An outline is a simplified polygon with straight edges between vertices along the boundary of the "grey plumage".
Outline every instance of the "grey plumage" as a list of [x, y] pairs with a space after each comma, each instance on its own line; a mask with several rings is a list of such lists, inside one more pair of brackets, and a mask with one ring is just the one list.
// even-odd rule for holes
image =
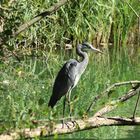
[[[72, 89], [72, 88], [74, 85], [75, 78], [76, 76], [75, 72], [75, 68], [77, 65], [77, 61], [72, 59], [65, 63], [61, 70], [59, 72], [56, 78], [53, 88], [53, 93], [50, 99], [48, 106], [51, 106], [53, 108], [57, 101], [61, 99], [60, 98], [68, 92], [68, 90]], [[75, 74], [72, 74], [73, 73]]]
[[102, 53], [99, 49], [94, 48], [93, 46], [88, 43], [85, 43], [78, 45], [76, 49], [77, 53], [82, 59], [80, 62], [74, 59], [70, 59], [69, 61], [65, 63], [59, 72], [55, 80], [53, 88], [53, 92], [49, 102], [48, 106], [51, 106], [53, 108], [57, 102], [61, 97], [65, 95], [74, 88], [77, 84], [81, 76], [85, 70], [87, 66], [88, 62], [88, 56], [86, 52], [88, 50], [93, 50]]

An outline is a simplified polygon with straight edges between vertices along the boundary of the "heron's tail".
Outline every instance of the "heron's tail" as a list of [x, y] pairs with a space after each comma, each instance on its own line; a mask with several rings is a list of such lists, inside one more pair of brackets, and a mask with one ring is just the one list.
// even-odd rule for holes
[[49, 106], [52, 108], [54, 107], [57, 102], [57, 99], [52, 96], [51, 97], [49, 102], [48, 105]]

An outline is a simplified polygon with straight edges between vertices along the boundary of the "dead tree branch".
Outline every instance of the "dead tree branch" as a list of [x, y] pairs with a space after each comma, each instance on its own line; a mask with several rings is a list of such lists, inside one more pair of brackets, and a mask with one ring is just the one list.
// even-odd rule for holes
[[22, 136], [26, 138], [30, 138], [43, 136], [47, 137], [46, 136], [58, 135], [59, 133], [59, 135], [71, 133], [79, 131], [83, 131], [88, 129], [97, 128], [103, 126], [113, 126], [136, 125], [140, 125], [140, 117], [135, 118], [135, 120], [129, 118], [113, 117], [108, 118], [102, 117], [92, 117], [85, 120], [80, 119], [76, 121], [78, 125], [73, 127], [72, 121], [68, 123], [71, 124], [71, 127], [69, 128], [66, 127], [62, 129], [62, 124], [58, 124], [54, 126], [50, 127], [51, 126], [42, 126], [35, 129], [28, 129], [18, 130], [14, 132], [8, 134], [4, 134], [0, 135], [0, 139], [5, 140], [19, 139]]
[[109, 104], [104, 107], [96, 113], [95, 112], [94, 117], [99, 116], [101, 116], [111, 111], [116, 108], [119, 104], [119, 103], [124, 102], [131, 98], [135, 95], [140, 92], [140, 86], [138, 85], [134, 86], [136, 87], [132, 87], [134, 88], [129, 91], [124, 95], [117, 100], [113, 101]]
[[42, 13], [36, 16], [36, 17], [29, 21], [20, 26], [16, 32], [12, 34], [14, 35], [11, 36], [15, 37], [16, 36], [27, 28], [29, 27], [43, 18], [49, 15], [50, 15], [56, 11], [68, 1], [69, 0], [62, 0], [60, 1], [49, 8], [49, 9]]
[[43, 18], [54, 13], [55, 12], [59, 9], [61, 9], [59, 8], [68, 2], [68, 0], [60, 0], [60, 1], [49, 8], [44, 12], [34, 17], [34, 18], [20, 26], [17, 30], [18, 31], [12, 32], [13, 33], [9, 36], [11, 37], [7, 40], [7, 39], [2, 40], [0, 43], [0, 47], [2, 47], [2, 45], [7, 44], [5, 43], [11, 39], [11, 38], [15, 38], [15, 37], [26, 29], [28, 28], [35, 23], [39, 21]]
[[134, 84], [137, 84], [139, 87], [140, 81], [136, 80], [134, 81], [127, 81], [123, 82], [115, 83], [114, 84], [110, 86], [101, 93], [95, 97], [94, 98], [87, 110], [86, 112], [89, 112], [91, 108], [99, 99], [107, 94], [113, 89], [117, 87], [129, 85], [133, 85], [135, 88]]

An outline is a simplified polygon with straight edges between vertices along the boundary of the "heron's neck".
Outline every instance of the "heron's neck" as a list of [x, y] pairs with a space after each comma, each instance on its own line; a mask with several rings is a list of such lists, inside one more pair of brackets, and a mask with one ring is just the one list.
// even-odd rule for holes
[[82, 60], [81, 62], [85, 63], [83, 62], [88, 63], [88, 57], [87, 53], [82, 51], [81, 49], [81, 45], [79, 45], [76, 49], [77, 54], [82, 58]]

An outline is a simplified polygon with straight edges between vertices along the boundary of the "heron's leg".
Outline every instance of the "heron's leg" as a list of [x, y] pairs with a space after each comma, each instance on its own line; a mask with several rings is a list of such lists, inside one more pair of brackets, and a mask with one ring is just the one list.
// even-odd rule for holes
[[63, 103], [63, 116], [62, 123], [62, 127], [63, 129], [65, 124], [68, 128], [70, 128], [69, 125], [71, 125], [67, 122], [64, 122], [64, 116], [65, 112], [66, 100], [67, 100], [69, 108], [69, 115], [71, 120], [71, 113], [72, 115], [71, 110], [71, 105], [70, 98], [71, 94], [71, 90], [70, 88], [67, 94], [66, 93]]
[[65, 122], [64, 123], [65, 112], [66, 100], [66, 94], [63, 101], [63, 114], [62, 123], [62, 127], [63, 129], [65, 124], [69, 129], [69, 125]]
[[79, 126], [77, 122], [76, 121], [72, 119], [72, 112], [71, 99], [71, 89], [68, 94], [68, 98], [69, 110], [70, 121], [73, 123], [73, 127], [74, 127], [76, 123], [77, 126]]
[[71, 90], [69, 90], [68, 96], [68, 100], [69, 110], [69, 115], [71, 119], [72, 116], [72, 112], [71, 99]]
[[64, 119], [65, 109], [66, 98], [66, 94], [63, 101], [63, 117]]
[[63, 101], [63, 110], [62, 123], [62, 128], [64, 128], [64, 120], [65, 108], [66, 98], [66, 94]]
[[133, 118], [134, 120], [135, 116], [137, 107], [139, 102], [140, 97], [140, 93], [139, 91], [137, 100], [134, 111], [132, 119]]

